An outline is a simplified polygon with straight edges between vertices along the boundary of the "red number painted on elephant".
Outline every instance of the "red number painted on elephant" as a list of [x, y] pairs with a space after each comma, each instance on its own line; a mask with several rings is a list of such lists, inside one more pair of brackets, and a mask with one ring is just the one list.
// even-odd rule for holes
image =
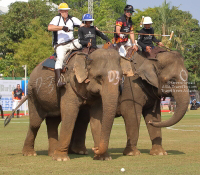
[[112, 70], [108, 72], [108, 76], [109, 82], [113, 82], [114, 85], [117, 85], [119, 82], [120, 77], [119, 76], [119, 71]]

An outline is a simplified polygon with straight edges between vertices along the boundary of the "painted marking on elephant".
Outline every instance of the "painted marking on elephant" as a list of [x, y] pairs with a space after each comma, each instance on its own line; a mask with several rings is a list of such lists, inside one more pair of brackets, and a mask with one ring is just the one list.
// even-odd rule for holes
[[55, 80], [54, 76], [51, 76], [46, 79], [49, 80], [50, 78], [50, 82], [48, 86], [50, 88], [51, 88], [49, 92], [48, 90], [48, 94], [50, 94], [54, 89], [55, 84], [54, 86], [55, 82]]
[[186, 71], [182, 69], [180, 72], [180, 79], [185, 82], [186, 80], [187, 82], [187, 75]]
[[[45, 80], [50, 83], [48, 85], [49, 90], [48, 88], [48, 94], [49, 94], [53, 91], [55, 86], [54, 79], [55, 79], [54, 76], [50, 76]], [[41, 77], [40, 77], [36, 79], [36, 91], [38, 95], [40, 89], [42, 86], [43, 85], [47, 85], [45, 84], [47, 83], [43, 82], [43, 78]]]
[[37, 95], [41, 87], [42, 83], [42, 77], [40, 77], [36, 79], [36, 89]]
[[109, 82], [113, 82], [114, 85], [117, 85], [118, 84], [120, 79], [119, 75], [119, 71], [111, 70], [112, 71], [108, 71], [108, 76]]

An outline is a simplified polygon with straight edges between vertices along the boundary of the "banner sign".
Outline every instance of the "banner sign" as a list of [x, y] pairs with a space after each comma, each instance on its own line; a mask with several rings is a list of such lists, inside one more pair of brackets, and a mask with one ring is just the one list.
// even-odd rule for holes
[[[24, 92], [25, 88], [25, 81], [23, 80], [0, 80], [0, 98], [1, 104], [2, 106], [4, 111], [12, 111], [13, 102], [12, 99], [12, 92], [17, 86], [17, 84], [20, 84], [20, 87], [24, 89], [22, 89]], [[25, 108], [26, 103], [24, 104], [23, 104], [21, 108], [20, 109], [20, 110], [24, 110]], [[28, 83], [28, 79], [26, 82], [26, 86]], [[23, 88], [22, 86], [23, 83]], [[27, 107], [26, 109], [28, 109]]]

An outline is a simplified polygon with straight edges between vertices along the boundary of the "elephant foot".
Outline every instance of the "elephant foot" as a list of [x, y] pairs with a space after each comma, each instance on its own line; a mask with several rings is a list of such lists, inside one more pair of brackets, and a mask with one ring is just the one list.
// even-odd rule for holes
[[53, 157], [55, 149], [53, 150], [48, 150], [48, 156]]
[[69, 161], [70, 159], [66, 152], [61, 152], [57, 150], [55, 150], [53, 155], [52, 158], [53, 160], [60, 161]]
[[71, 154], [77, 154], [84, 155], [88, 155], [88, 149], [87, 151], [86, 147], [76, 147], [72, 146], [74, 147], [70, 147], [68, 153]]
[[35, 149], [30, 149], [32, 150], [28, 149], [30, 150], [23, 148], [22, 152], [23, 156], [37, 156], [37, 153], [33, 150]]
[[107, 152], [101, 155], [99, 155], [95, 154], [93, 160], [108, 160], [106, 161], [111, 160], [112, 160], [112, 158]]
[[150, 151], [150, 155], [168, 155], [166, 151], [163, 149], [161, 145], [153, 145], [151, 150]]
[[123, 155], [133, 156], [137, 156], [141, 154], [140, 151], [136, 148], [138, 147], [126, 147], [123, 152]]

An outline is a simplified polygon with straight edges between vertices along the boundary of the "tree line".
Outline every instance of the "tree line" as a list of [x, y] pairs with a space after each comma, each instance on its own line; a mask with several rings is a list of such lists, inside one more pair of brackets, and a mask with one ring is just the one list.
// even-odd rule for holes
[[[47, 31], [47, 26], [54, 16], [58, 14], [58, 11], [52, 6], [46, 5], [46, 2], [41, 0], [31, 0], [28, 2], [18, 2], [12, 3], [9, 7], [9, 12], [6, 14], [0, 15], [0, 73], [12, 77], [24, 76], [24, 72], [22, 65], [27, 65], [28, 69], [28, 74], [29, 76], [35, 66], [48, 57], [54, 52], [52, 45], [52, 33]], [[172, 6], [164, 0], [161, 6], [149, 8], [143, 10], [135, 9], [132, 18], [134, 25], [134, 30], [136, 33], [141, 29], [140, 24], [142, 16], [150, 16], [153, 21], [153, 26], [156, 34], [170, 35], [171, 31], [174, 31], [174, 36], [170, 42], [168, 37], [158, 37], [164, 44], [172, 50], [177, 50], [185, 57], [185, 65], [189, 73], [189, 81], [197, 84], [200, 90], [200, 30], [199, 21], [193, 18], [189, 12], [181, 11], [177, 6]], [[115, 21], [119, 17], [124, 13], [124, 8], [126, 4], [126, 0], [94, 0], [93, 4], [94, 18], [94, 25], [103, 31], [114, 31]], [[70, 9], [69, 14], [78, 18], [81, 20], [83, 14], [88, 12], [88, 0], [72, 0], [68, 2]], [[114, 34], [107, 34], [111, 41]], [[61, 0], [53, 0], [52, 2], [59, 4]], [[100, 38], [96, 43], [100, 44], [104, 42]], [[75, 37], [77, 37], [77, 32], [75, 32]]]

